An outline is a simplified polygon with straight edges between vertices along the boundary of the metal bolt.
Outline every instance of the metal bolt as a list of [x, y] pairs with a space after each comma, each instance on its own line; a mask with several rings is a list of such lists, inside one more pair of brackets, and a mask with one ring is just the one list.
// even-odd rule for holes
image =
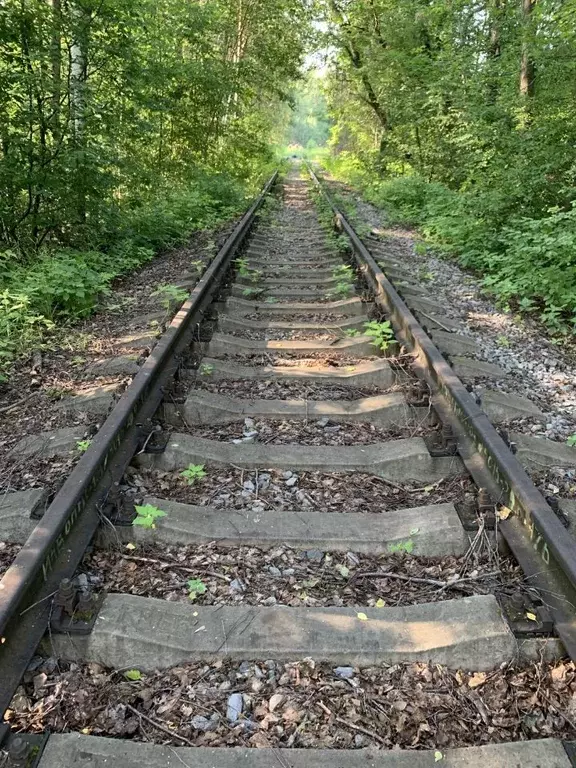
[[476, 502], [473, 494], [465, 494], [462, 504], [462, 508], [464, 513], [471, 516], [475, 516], [477, 512]]
[[19, 737], [15, 737], [11, 742], [8, 753], [11, 764], [15, 766], [25, 766], [30, 755], [31, 749], [31, 745], [23, 739]]
[[78, 599], [77, 608], [77, 612], [84, 615], [85, 614], [91, 616], [94, 609], [95, 599], [93, 593], [88, 590], [80, 592]]
[[491, 511], [494, 506], [491, 499], [489, 492], [484, 488], [480, 488], [478, 492], [478, 507], [480, 512], [484, 512]]
[[60, 583], [58, 591], [56, 594], [54, 602], [56, 606], [62, 608], [69, 614], [73, 613], [76, 594], [76, 590], [70, 579], [64, 578]]

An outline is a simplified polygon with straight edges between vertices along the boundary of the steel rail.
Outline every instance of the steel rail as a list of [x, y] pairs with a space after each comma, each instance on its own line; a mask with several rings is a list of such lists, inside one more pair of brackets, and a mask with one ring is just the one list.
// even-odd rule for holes
[[0, 581], [0, 713], [4, 713], [16, 688], [49, 624], [53, 595], [62, 579], [72, 577], [99, 524], [104, 520], [103, 512], [112, 491], [119, 483], [135, 452], [139, 449], [147, 425], [162, 401], [164, 388], [174, 375], [179, 365], [179, 357], [189, 343], [236, 251], [246, 236], [259, 208], [279, 175], [275, 172], [213, 260], [109, 416]]
[[489, 490], [495, 503], [505, 505], [513, 512], [507, 519], [498, 521], [498, 528], [523, 570], [530, 584], [540, 591], [553, 616], [557, 632], [572, 659], [576, 661], [576, 538], [569, 534], [515, 456], [407, 306], [326, 190], [312, 168], [307, 166], [312, 180], [329, 204], [336, 218], [336, 226], [349, 237], [357, 264], [373, 292], [375, 301], [389, 316], [398, 339], [414, 352], [416, 374], [428, 383], [434, 395], [433, 404], [443, 421], [451, 425], [458, 439], [459, 452], [470, 473], [478, 485]]

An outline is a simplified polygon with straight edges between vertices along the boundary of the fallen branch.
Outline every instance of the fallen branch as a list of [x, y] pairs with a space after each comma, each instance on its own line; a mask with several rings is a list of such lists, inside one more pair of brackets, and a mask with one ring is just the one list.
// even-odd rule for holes
[[140, 718], [144, 720], [154, 727], [162, 731], [171, 737], [178, 739], [190, 746], [195, 748], [195, 744], [190, 740], [172, 731], [157, 721], [156, 721], [136, 709], [129, 704], [125, 704], [126, 709], [127, 709]]

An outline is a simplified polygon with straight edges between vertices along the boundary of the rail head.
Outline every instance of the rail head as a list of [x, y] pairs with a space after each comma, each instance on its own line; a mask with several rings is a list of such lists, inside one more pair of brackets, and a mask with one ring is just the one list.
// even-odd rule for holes
[[262, 203], [278, 178], [276, 171], [221, 248], [104, 423], [0, 581], [0, 711], [4, 711], [18, 682], [46, 628], [53, 594], [61, 580], [72, 576], [103, 515], [102, 510], [114, 485], [118, 483], [138, 446], [144, 425], [154, 414], [162, 399], [163, 389], [178, 367], [177, 358], [189, 342], [194, 329], [202, 316], [238, 248], [246, 236]]
[[550, 596], [557, 629], [572, 658], [576, 658], [576, 538], [566, 534], [565, 528], [510, 449], [412, 313], [337, 205], [312, 168], [308, 167], [311, 178], [332, 209], [338, 227], [348, 236], [357, 263], [374, 293], [375, 300], [389, 316], [396, 334], [415, 354], [415, 369], [429, 384], [436, 396], [435, 404], [442, 418], [450, 422], [457, 434], [463, 459], [474, 478], [489, 488], [495, 503], [502, 503], [514, 513], [507, 520], [499, 521], [499, 529], [533, 585], [547, 592], [561, 590], [558, 597]]

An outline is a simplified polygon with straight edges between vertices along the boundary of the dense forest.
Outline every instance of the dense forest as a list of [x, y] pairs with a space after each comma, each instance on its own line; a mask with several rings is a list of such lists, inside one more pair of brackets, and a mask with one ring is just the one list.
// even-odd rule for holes
[[503, 305], [537, 313], [555, 334], [570, 334], [576, 321], [576, 211], [574, 207], [576, 166], [576, 2], [570, 0], [228, 0], [7, 0], [0, 5], [0, 356], [8, 360], [57, 317], [88, 314], [111, 280], [172, 245], [240, 211], [281, 156], [280, 146], [327, 147], [323, 161], [334, 175], [349, 182], [396, 221], [418, 227], [431, 243], [479, 272]]
[[278, 105], [287, 102], [290, 85], [297, 79], [310, 30], [307, 8], [298, 0], [212, 0], [192, 3], [185, 0], [5, 0], [0, 7], [0, 280], [0, 353], [6, 360], [58, 314], [81, 315], [91, 310], [100, 294], [113, 277], [152, 257], [156, 251], [184, 240], [194, 230], [214, 223], [243, 208], [245, 199], [275, 165], [269, 137], [277, 127]]
[[573, 333], [576, 321], [576, 4], [571, 0], [366, 0], [322, 0], [320, 7], [334, 54], [328, 84], [329, 106], [336, 123], [332, 137], [333, 171], [363, 187], [365, 194], [402, 221], [420, 226], [430, 240], [485, 276], [485, 287], [498, 295], [503, 305], [535, 312], [557, 334]]

